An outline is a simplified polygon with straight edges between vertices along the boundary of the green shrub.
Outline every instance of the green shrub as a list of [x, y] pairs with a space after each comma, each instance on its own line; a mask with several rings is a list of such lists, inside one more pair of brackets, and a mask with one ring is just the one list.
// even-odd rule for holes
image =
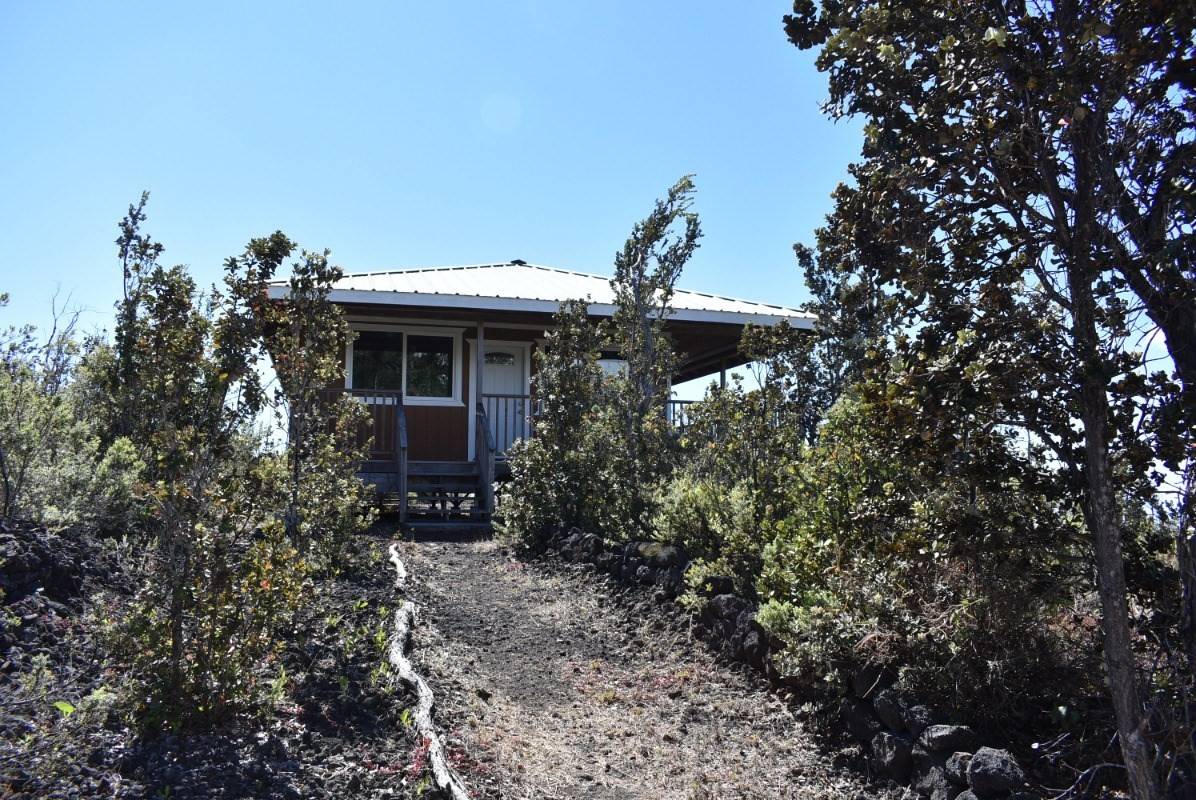
[[[998, 701], [976, 709], [1043, 704], [1069, 682], [1082, 681], [1097, 652], [1090, 641], [1078, 649], [1051, 624], [1087, 584], [1083, 569], [1076, 569], [1078, 529], [1060, 499], [1036, 492], [1004, 471], [931, 469], [912, 457], [909, 448], [922, 440], [893, 425], [884, 408], [856, 400], [843, 400], [833, 410], [816, 445], [803, 458], [790, 485], [790, 513], [775, 523], [773, 538], [764, 548], [758, 588], [764, 603], [758, 620], [787, 645], [778, 660], [781, 668], [806, 677], [834, 677], [844, 666], [873, 660], [905, 667], [905, 683], [928, 697], [959, 705], [994, 697]], [[1008, 444], [996, 435], [971, 457], [977, 466], [1005, 457]]]
[[[688, 175], [676, 183], [645, 219], [637, 223], [615, 259], [615, 275], [611, 282], [615, 311], [601, 326], [589, 321], [587, 303], [579, 300], [563, 303], [537, 355], [535, 394], [540, 406], [534, 440], [514, 449], [511, 455], [513, 482], [507, 487], [500, 510], [504, 534], [531, 546], [539, 546], [553, 529], [577, 525], [594, 529], [610, 540], [621, 541], [648, 535], [657, 487], [675, 466], [676, 438], [664, 412], [677, 359], [664, 330], [676, 281], [701, 236], [697, 215], [691, 211], [693, 182]], [[596, 363], [602, 346], [617, 348], [625, 366], [622, 374], [605, 376]]]
[[[173, 728], [217, 720], [231, 713], [258, 708], [266, 700], [273, 671], [269, 664], [280, 650], [278, 631], [288, 624], [306, 592], [306, 568], [278, 520], [261, 529], [258, 540], [246, 544], [229, 518], [221, 524], [195, 523], [186, 536], [186, 553], [178, 556], [188, 567], [182, 570], [154, 559], [149, 568], [179, 578], [177, 585], [165, 586], [154, 580], [145, 581], [115, 641], [117, 651], [133, 666], [138, 716], [147, 726]], [[171, 614], [172, 607], [185, 609], [184, 615]], [[221, 503], [221, 498], [209, 497], [210, 502]]]
[[[293, 265], [295, 297], [274, 307], [266, 298], [265, 285], [295, 246], [280, 233], [250, 242], [242, 256], [227, 260], [224, 289], [203, 297], [183, 267], [164, 268], [156, 263], [162, 249], [139, 232], [145, 198], [122, 223], [121, 251], [125, 282], [112, 357], [98, 357], [93, 370], [104, 378], [106, 402], [96, 403], [108, 425], [106, 458], [109, 469], [138, 466], [134, 484], [123, 478], [110, 487], [116, 502], [133, 485], [145, 554], [139, 575], [140, 589], [128, 617], [116, 628], [117, 649], [132, 663], [143, 721], [153, 727], [176, 727], [210, 720], [261, 704], [263, 682], [274, 678], [269, 664], [282, 630], [289, 623], [312, 567], [335, 570], [348, 535], [369, 522], [362, 510], [363, 488], [355, 476], [357, 406], [350, 401], [318, 402], [317, 383], [334, 384], [342, 368], [343, 318], [326, 296], [338, 273], [321, 254], [306, 253]], [[288, 435], [285, 451], [278, 452], [261, 429], [262, 416], [280, 406]], [[272, 395], [262, 384], [268, 355], [288, 362], [277, 371], [282, 388]]]
[[728, 488], [682, 471], [673, 477], [659, 495], [652, 527], [658, 539], [684, 547], [693, 561], [686, 577], [688, 585], [697, 593], [703, 593], [710, 579], [723, 577], [732, 579], [737, 594], [747, 597], [754, 596], [756, 579], [762, 567], [761, 554], [770, 532], [768, 526], [756, 522], [752, 490], [744, 483]]
[[516, 443], [509, 453], [512, 476], [500, 498], [499, 512], [502, 535], [533, 548], [540, 547], [555, 528], [591, 524], [594, 505], [592, 501], [599, 455], [590, 442], [591, 418], [596, 412], [603, 373], [597, 363], [600, 340], [598, 330], [589, 320], [585, 301], [570, 301], [562, 304], [541, 348], [537, 348], [534, 393], [540, 408], [534, 422], [535, 436]]

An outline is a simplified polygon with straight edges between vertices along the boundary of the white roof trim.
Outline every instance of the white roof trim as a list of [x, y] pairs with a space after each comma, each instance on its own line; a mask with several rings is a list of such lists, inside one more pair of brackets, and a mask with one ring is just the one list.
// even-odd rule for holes
[[[366, 304], [540, 313], [552, 314], [568, 299], [589, 299], [597, 291], [610, 296], [609, 279], [601, 276], [525, 264], [493, 264], [464, 267], [443, 267], [345, 275], [330, 293], [330, 299], [341, 304]], [[772, 325], [785, 321], [800, 329], [813, 329], [815, 319], [808, 313], [785, 307], [678, 289], [671, 304], [669, 320], [743, 325], [748, 323]], [[589, 302], [589, 312], [596, 316], [610, 316], [614, 311], [613, 302]], [[289, 290], [285, 281], [277, 281], [267, 289], [271, 299], [282, 299]], [[479, 294], [462, 293], [460, 289], [477, 285]], [[497, 296], [493, 291], [511, 290], [510, 296]], [[413, 283], [430, 290], [410, 290]], [[468, 270], [470, 281], [460, 280]], [[519, 294], [540, 294], [528, 298]]]

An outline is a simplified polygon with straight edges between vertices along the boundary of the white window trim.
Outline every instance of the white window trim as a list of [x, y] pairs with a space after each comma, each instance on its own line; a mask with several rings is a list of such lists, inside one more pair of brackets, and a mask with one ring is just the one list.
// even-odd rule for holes
[[[462, 392], [462, 328], [374, 324], [368, 323], [351, 323], [350, 327], [354, 331], [383, 331], [403, 334], [402, 375], [403, 406], [413, 406], [463, 407]], [[407, 344], [409, 335], [437, 336], [453, 339], [453, 349], [452, 395], [448, 397], [414, 397], [408, 396], [406, 384], [407, 380]], [[346, 345], [346, 382], [349, 388], [353, 389], [353, 341]], [[378, 402], [367, 396], [362, 398], [367, 403]]]

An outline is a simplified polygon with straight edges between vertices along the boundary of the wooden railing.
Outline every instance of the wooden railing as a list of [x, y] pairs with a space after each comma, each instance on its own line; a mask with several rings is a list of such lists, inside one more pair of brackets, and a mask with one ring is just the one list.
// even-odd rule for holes
[[491, 515], [494, 511], [494, 491], [496, 443], [490, 427], [486, 406], [483, 402], [478, 402], [476, 407], [475, 450], [479, 472], [479, 480], [484, 498], [478, 498], [484, 502], [483, 512]]
[[504, 453], [515, 440], [531, 437], [531, 421], [532, 411], [530, 394], [493, 394], [485, 393], [482, 398], [494, 435], [496, 453]]
[[667, 400], [665, 406], [665, 414], [666, 418], [672, 425], [682, 431], [690, 425], [689, 415], [689, 407], [696, 401], [676, 400]]
[[397, 487], [399, 495], [399, 523], [406, 523], [408, 506], [408, 492], [407, 479], [408, 467], [407, 463], [408, 455], [407, 421], [403, 404], [399, 402], [396, 408], [397, 422], [396, 426], [397, 434], [396, 447], [398, 451], [398, 468]]
[[370, 440], [368, 460], [374, 464], [389, 463], [392, 468], [388, 470], [383, 467], [380, 471], [395, 473], [395, 490], [398, 495], [400, 521], [405, 522], [407, 517], [408, 443], [407, 422], [401, 390], [361, 389], [335, 389], [328, 392], [330, 397], [348, 395], [363, 403], [369, 411], [370, 420], [363, 428], [360, 441]]

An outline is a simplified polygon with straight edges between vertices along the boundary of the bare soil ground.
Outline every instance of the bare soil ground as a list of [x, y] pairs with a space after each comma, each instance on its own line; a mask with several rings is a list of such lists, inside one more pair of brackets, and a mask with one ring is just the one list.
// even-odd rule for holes
[[471, 788], [477, 796], [508, 798], [601, 798], [605, 799], [877, 797], [887, 793], [841, 765], [843, 759], [821, 749], [803, 723], [804, 713], [785, 704], [754, 675], [719, 658], [691, 636], [685, 615], [663, 611], [636, 590], [625, 589], [581, 566], [549, 561], [528, 563], [512, 557], [499, 543], [488, 541], [426, 541], [401, 545], [422, 611], [413, 658], [438, 695], [438, 714], [450, 751], [469, 754], [460, 763]]

